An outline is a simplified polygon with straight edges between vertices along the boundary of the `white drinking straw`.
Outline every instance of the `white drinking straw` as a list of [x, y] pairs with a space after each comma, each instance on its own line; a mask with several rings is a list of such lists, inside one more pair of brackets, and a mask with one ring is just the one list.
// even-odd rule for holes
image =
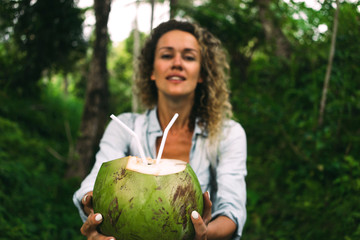
[[176, 113], [175, 114], [171, 120], [166, 128], [165, 128], [163, 136], [159, 150], [156, 161], [156, 163], [157, 165], [160, 161], [163, 151], [165, 143], [169, 129], [170, 129], [175, 121], [179, 115], [180, 114]]
[[119, 119], [114, 115], [112, 114], [110, 117], [118, 123], [132, 135], [136, 140], [138, 146], [139, 152], [140, 150], [141, 157], [143, 161], [143, 163], [147, 165], [148, 164], [148, 160], [147, 162], [143, 149], [136, 133], [127, 126]]

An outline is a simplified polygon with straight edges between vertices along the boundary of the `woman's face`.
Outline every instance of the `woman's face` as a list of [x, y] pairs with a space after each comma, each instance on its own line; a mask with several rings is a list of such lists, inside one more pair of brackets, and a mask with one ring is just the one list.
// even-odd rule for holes
[[201, 62], [200, 47], [196, 38], [190, 33], [178, 30], [173, 30], [164, 34], [158, 41], [155, 51], [153, 71], [151, 76], [151, 80], [155, 81], [158, 90], [159, 100], [163, 97], [194, 97], [196, 85], [202, 82], [200, 75]]

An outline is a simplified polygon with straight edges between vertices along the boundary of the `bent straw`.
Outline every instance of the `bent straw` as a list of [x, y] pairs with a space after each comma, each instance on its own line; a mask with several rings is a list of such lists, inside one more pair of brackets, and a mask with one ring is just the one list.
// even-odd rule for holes
[[110, 117], [118, 123], [133, 136], [136, 140], [141, 156], [143, 163], [147, 165], [148, 164], [148, 160], [147, 162], [143, 149], [136, 133], [127, 126], [119, 119], [114, 115], [112, 114]]
[[166, 128], [165, 127], [164, 133], [159, 150], [158, 155], [156, 160], [156, 164], [158, 164], [160, 161], [163, 151], [165, 143], [169, 129], [170, 129], [175, 121], [179, 115], [180, 114], [176, 113], [175, 114], [171, 120]]

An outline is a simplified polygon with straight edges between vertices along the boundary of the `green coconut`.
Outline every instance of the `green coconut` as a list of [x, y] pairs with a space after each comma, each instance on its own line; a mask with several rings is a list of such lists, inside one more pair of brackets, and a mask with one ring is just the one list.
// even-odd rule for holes
[[150, 240], [167, 239], [171, 240], [184, 239], [193, 239], [195, 235], [194, 228], [190, 217], [193, 210], [198, 211], [202, 216], [203, 210], [203, 198], [201, 188], [198, 180], [190, 165], [183, 161], [170, 159], [163, 159], [157, 164], [151, 159], [152, 163], [144, 164], [141, 158], [133, 157], [127, 157], [110, 161], [102, 164], [96, 180], [93, 192], [93, 203], [94, 211], [103, 215], [103, 221], [98, 228], [103, 234], [116, 237], [118, 239], [143, 239]]

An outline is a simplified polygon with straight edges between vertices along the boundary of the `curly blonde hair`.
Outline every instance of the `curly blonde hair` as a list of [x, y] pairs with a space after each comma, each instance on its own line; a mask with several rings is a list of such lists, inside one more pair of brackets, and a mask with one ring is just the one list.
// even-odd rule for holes
[[157, 88], [154, 81], [150, 79], [153, 70], [155, 51], [158, 40], [166, 33], [173, 30], [179, 30], [187, 32], [191, 34], [197, 39], [200, 46], [201, 56], [201, 77], [204, 81], [196, 86], [195, 100], [190, 118], [190, 129], [195, 126], [195, 120], [198, 119], [198, 123], [203, 131], [207, 131], [211, 140], [215, 140], [221, 131], [224, 120], [232, 117], [232, 107], [229, 98], [228, 78], [229, 66], [225, 52], [220, 41], [204, 28], [192, 23], [173, 20], [170, 20], [159, 25], [152, 33], [145, 43], [138, 60], [139, 61], [135, 83], [135, 90], [143, 105], [147, 108], [152, 108], [157, 104], [158, 96]]

